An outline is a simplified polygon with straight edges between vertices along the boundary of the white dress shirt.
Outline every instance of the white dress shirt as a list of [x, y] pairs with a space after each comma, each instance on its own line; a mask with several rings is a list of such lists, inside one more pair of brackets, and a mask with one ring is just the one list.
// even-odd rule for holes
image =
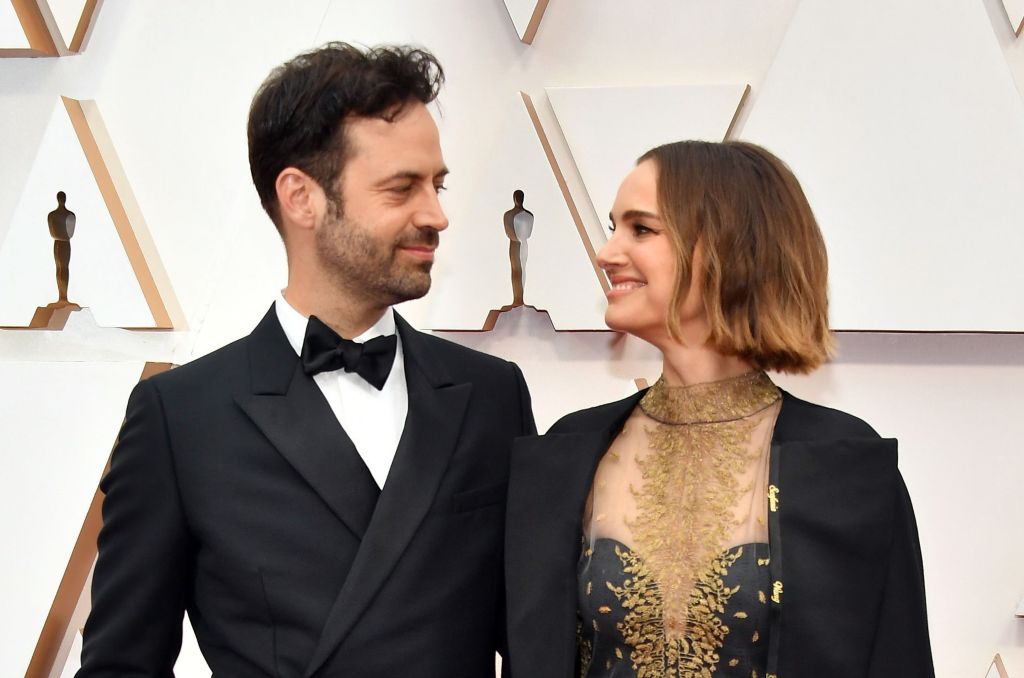
[[[346, 372], [342, 369], [317, 374], [313, 377], [341, 425], [349, 437], [380, 488], [383, 488], [405, 425], [408, 408], [408, 394], [401, 337], [398, 337], [394, 363], [383, 389], [379, 391], [357, 374]], [[276, 314], [289, 342], [297, 355], [301, 354], [308, 318], [297, 311], [280, 294], [275, 304]], [[397, 334], [393, 308], [389, 308], [373, 326], [353, 340], [361, 343], [378, 336]]]

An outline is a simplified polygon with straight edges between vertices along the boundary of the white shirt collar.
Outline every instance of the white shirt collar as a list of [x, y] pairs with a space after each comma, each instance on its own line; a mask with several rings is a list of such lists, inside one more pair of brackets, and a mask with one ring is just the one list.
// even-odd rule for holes
[[[274, 306], [280, 324], [287, 338], [297, 355], [301, 355], [302, 347], [304, 340], [308, 317], [303, 315], [287, 302], [280, 292]], [[353, 339], [354, 341], [363, 342], [378, 336], [388, 336], [396, 333], [396, 325], [393, 308], [389, 307], [375, 324], [363, 333]]]

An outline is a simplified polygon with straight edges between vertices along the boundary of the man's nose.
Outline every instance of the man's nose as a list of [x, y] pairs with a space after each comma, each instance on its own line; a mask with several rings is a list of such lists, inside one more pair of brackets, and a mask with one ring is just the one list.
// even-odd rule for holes
[[438, 192], [432, 189], [427, 192], [427, 193], [414, 216], [414, 225], [421, 228], [431, 228], [437, 231], [445, 230], [448, 226], [449, 222], [445, 212], [440, 202]]

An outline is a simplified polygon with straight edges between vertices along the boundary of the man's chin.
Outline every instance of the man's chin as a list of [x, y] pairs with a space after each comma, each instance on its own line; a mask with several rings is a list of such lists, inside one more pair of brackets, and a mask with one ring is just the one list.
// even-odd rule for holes
[[431, 287], [431, 279], [429, 275], [425, 275], [422, 280], [405, 280], [402, 285], [396, 286], [392, 288], [393, 304], [395, 304], [422, 298], [428, 293]]

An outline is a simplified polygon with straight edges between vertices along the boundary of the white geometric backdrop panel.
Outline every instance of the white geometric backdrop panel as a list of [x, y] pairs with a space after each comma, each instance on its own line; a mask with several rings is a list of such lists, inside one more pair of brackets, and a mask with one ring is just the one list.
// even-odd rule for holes
[[832, 326], [838, 330], [1023, 331], [1024, 324], [1024, 266], [1020, 265], [1024, 244], [1024, 108], [981, 2], [934, 0], [925, 6], [913, 0], [864, 0], [854, 3], [806, 0], [800, 6], [740, 136], [768, 147], [790, 164], [801, 181], [825, 234], [831, 262]]

